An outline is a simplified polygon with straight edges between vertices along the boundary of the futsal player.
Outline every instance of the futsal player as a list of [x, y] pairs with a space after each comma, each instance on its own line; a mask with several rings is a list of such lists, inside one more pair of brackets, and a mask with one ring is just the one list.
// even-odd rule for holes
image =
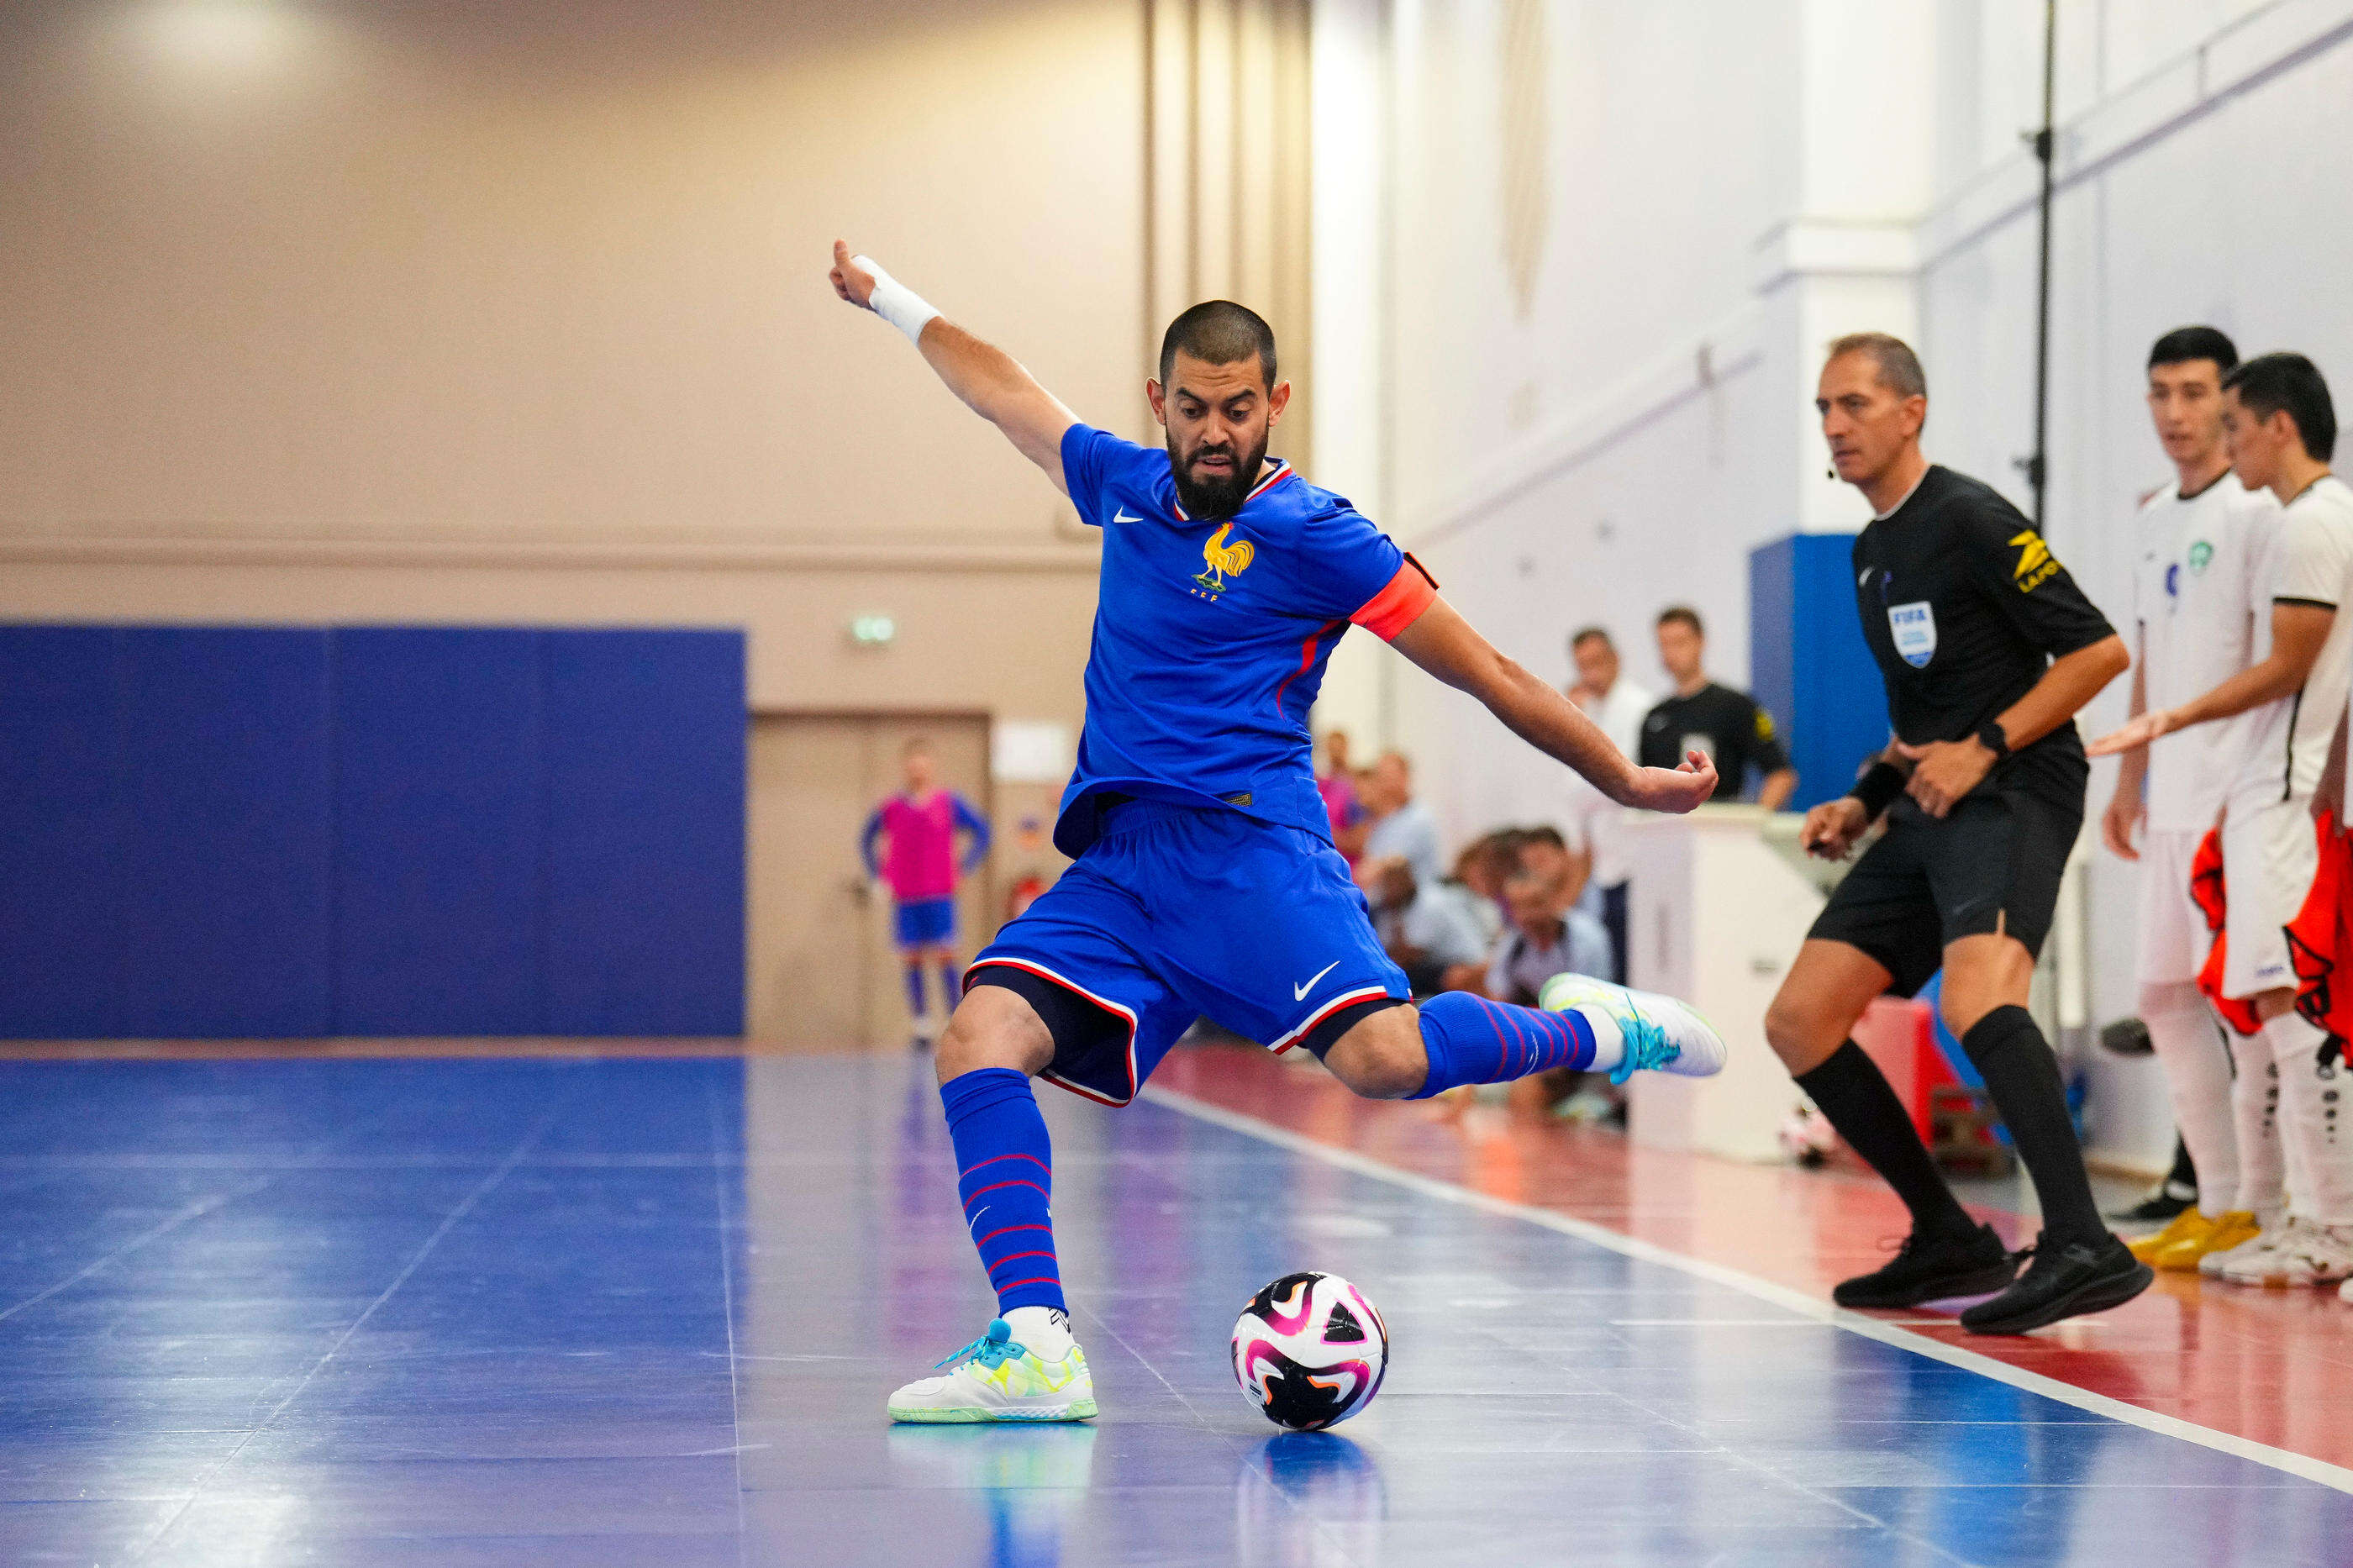
[[[1767, 1012], [1767, 1037], [1817, 1107], [1907, 1204], [1912, 1233], [1885, 1267], [1835, 1287], [1841, 1306], [1887, 1308], [2000, 1290], [1960, 1315], [1971, 1331], [2010, 1334], [2121, 1303], [2145, 1289], [2154, 1276], [2108, 1229], [2094, 1202], [2053, 1052], [2025, 1006], [2036, 957], [2051, 925], [2063, 866], [2083, 819], [2087, 767], [2073, 715], [2129, 663], [2123, 643], [2021, 514], [1989, 486], [1926, 460], [1919, 446], [1928, 399], [1917, 357], [1897, 338], [1866, 332], [1835, 341], [1820, 379], [1817, 406], [1837, 474], [1862, 491], [1875, 513], [1852, 551], [1863, 636], [1882, 672], [1895, 741], [1847, 795], [1810, 811], [1800, 836], [1810, 852], [1841, 859], [1883, 814], [1889, 826], [1830, 898]], [[1998, 1237], [1961, 1209], [1883, 1074], [1850, 1037], [1853, 1023], [1881, 993], [1914, 995], [1941, 966], [1943, 1017], [1979, 1071], [2037, 1190], [2044, 1229], [2022, 1274]]]
[[1436, 677], [1478, 698], [1513, 731], [1630, 806], [1688, 812], [1713, 793], [1715, 772], [1695, 755], [1677, 770], [1636, 768], [1567, 698], [1498, 653], [1442, 599], [1425, 573], [1343, 499], [1314, 487], [1266, 451], [1292, 388], [1279, 377], [1273, 333], [1255, 313], [1226, 300], [1193, 306], [1168, 327], [1147, 396], [1166, 449], [1142, 447], [1082, 424], [1008, 356], [954, 325], [873, 264], [837, 243], [831, 281], [841, 299], [876, 311], [907, 336], [952, 392], [1004, 434], [1103, 532], [1100, 600], [1084, 680], [1087, 717], [1054, 837], [1075, 864], [972, 963], [936, 1062], [966, 1219], [1002, 1313], [942, 1374], [906, 1385], [888, 1402], [893, 1419], [923, 1422], [1085, 1419], [1097, 1412], [1086, 1362], [1071, 1333], [1052, 1232], [1050, 1148], [1029, 1080], [1037, 1075], [1105, 1104], [1125, 1105], [1197, 1014], [1278, 1049], [1304, 1047], [1359, 1095], [1413, 1099], [1561, 1068], [1713, 1074], [1724, 1062], [1723, 1041], [1681, 1004], [1577, 976], [1555, 976], [1536, 1009], [1454, 992], [1412, 1005], [1404, 973], [1384, 953], [1339, 853], [1312, 772], [1307, 717], [1333, 646], [1360, 624]]
[[[2340, 1125], [2345, 1043], [2295, 1011], [2298, 976], [2287, 928], [2305, 909], [2321, 860], [2310, 806], [2353, 682], [2353, 616], [2342, 609], [2353, 593], [2353, 490], [2329, 471], [2337, 425], [2326, 381], [2304, 355], [2274, 353], [2242, 363], [2223, 377], [2223, 417], [2235, 472], [2250, 489], [2268, 489], [2282, 505], [2270, 588], [2269, 647], [2251, 668], [2175, 708], [2153, 710], [2094, 743], [2094, 753], [2126, 752], [2177, 732], [2248, 715], [2239, 768], [2229, 788], [2221, 834], [2226, 917], [2221, 995], [2250, 1005], [2271, 1055], [2255, 1131], [2242, 1118], [2242, 1207], [2253, 1209], [2264, 1225], [2262, 1236], [2200, 1260], [2200, 1269], [2242, 1284], [2321, 1285], [2353, 1277], [2353, 1133]], [[2260, 1131], [2276, 1137], [2280, 1163], [2263, 1163]], [[2284, 1222], [2271, 1223], [2280, 1211], [2283, 1175], [2289, 1211]]]
[[[2191, 890], [2192, 865], [2243, 757], [2249, 720], [2232, 720], [2164, 745], [2126, 752], [2102, 826], [2109, 848], [2142, 865], [2137, 962], [2139, 1013], [2166, 1078], [2179, 1135], [2200, 1176], [2199, 1199], [2157, 1233], [2130, 1244], [2135, 1255], [2160, 1268], [2195, 1271], [2200, 1258], [2252, 1240], [2264, 1217], [2277, 1218], [2280, 1155], [2267, 1100], [2276, 1092], [2269, 1045], [2244, 1051], [2234, 1080], [2230, 1046], [2196, 984], [2211, 939]], [[2269, 560], [2279, 513], [2268, 492], [2248, 490], [2232, 470], [2222, 428], [2222, 379], [2239, 363], [2232, 340], [2211, 326], [2170, 331], [2153, 344], [2146, 369], [2147, 398], [2157, 434], [2177, 478], [2144, 500], [2135, 525], [2142, 553], [2134, 585], [2138, 641], [2129, 718], [2185, 704], [2261, 662], [2258, 628], [2274, 622]], [[2233, 1121], [2242, 1127], [2263, 1197], [2241, 1192], [2241, 1139]], [[2270, 637], [2272, 657], [2284, 659], [2287, 646]]]
[[[959, 879], [976, 869], [988, 853], [992, 836], [987, 822], [962, 795], [935, 787], [935, 763], [928, 742], [918, 737], [908, 742], [902, 752], [903, 790], [874, 809], [860, 833], [860, 854], [869, 878], [883, 880], [892, 892], [895, 938], [902, 956], [916, 1047], [928, 1046], [934, 1035], [925, 985], [926, 965], [935, 968], [940, 979], [943, 1014], [953, 1007], [958, 990], [955, 955], [955, 895]], [[960, 832], [967, 837], [967, 848], [960, 863], [955, 840]], [[888, 854], [878, 858], [877, 839], [882, 839]]]

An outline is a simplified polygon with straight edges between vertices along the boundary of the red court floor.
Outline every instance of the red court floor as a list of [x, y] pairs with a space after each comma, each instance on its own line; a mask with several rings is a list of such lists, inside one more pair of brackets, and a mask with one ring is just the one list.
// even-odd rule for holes
[[[1363, 1101], [1322, 1071], [1291, 1065], [1252, 1047], [1208, 1046], [1174, 1052], [1155, 1076], [1154, 1088], [1258, 1119], [1315, 1142], [1505, 1201], [1555, 1213], [1827, 1300], [1833, 1281], [1873, 1266], [1905, 1228], [1902, 1205], [1869, 1174], [1756, 1165], [1636, 1147], [1618, 1133], [1552, 1122], [1493, 1109]], [[1917, 1333], [2144, 1409], [2337, 1466], [2353, 1468], [2353, 1309], [2331, 1290], [2262, 1291], [2162, 1273], [2156, 1287], [2122, 1309], [2015, 1339], [1967, 1335], [1936, 1307], [1883, 1316]], [[2032, 1221], [1984, 1208], [1979, 1213], [2016, 1244], [2031, 1240]]]

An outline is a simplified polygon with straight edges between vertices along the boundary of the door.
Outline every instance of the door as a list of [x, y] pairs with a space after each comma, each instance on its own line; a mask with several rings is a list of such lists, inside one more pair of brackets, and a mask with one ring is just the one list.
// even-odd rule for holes
[[[987, 718], [976, 716], [758, 715], [752, 720], [749, 752], [746, 1029], [753, 1039], [816, 1048], [903, 1046], [913, 1031], [886, 894], [871, 893], [859, 858], [859, 833], [874, 806], [902, 787], [902, 748], [913, 737], [926, 739], [936, 761], [939, 786], [958, 792], [992, 820]], [[986, 862], [959, 889], [957, 954], [965, 959], [993, 932], [996, 899]], [[925, 978], [934, 1011], [942, 1012], [936, 974]]]

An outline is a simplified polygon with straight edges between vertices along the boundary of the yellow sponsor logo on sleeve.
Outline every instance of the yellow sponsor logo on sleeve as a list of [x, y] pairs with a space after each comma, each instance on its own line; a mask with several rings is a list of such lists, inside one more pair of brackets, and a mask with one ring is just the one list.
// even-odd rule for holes
[[2031, 530], [2018, 533], [2009, 541], [2010, 545], [2020, 549], [2021, 554], [2013, 572], [2013, 578], [2021, 592], [2030, 592], [2058, 574], [2063, 568], [2040, 535]]

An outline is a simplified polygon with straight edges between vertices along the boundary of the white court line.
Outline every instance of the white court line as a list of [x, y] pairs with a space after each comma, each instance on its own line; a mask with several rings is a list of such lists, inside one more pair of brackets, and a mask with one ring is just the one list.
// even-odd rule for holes
[[1567, 1215], [1497, 1198], [1313, 1140], [1257, 1118], [1224, 1109], [1172, 1090], [1147, 1086], [1141, 1096], [1165, 1107], [1341, 1168], [1439, 1199], [1543, 1226], [1643, 1262], [1655, 1264], [1738, 1290], [1812, 1320], [2128, 1425], [2251, 1461], [2353, 1494], [2353, 1470], [2149, 1410], [1921, 1335], [1734, 1268], [1673, 1252]]

